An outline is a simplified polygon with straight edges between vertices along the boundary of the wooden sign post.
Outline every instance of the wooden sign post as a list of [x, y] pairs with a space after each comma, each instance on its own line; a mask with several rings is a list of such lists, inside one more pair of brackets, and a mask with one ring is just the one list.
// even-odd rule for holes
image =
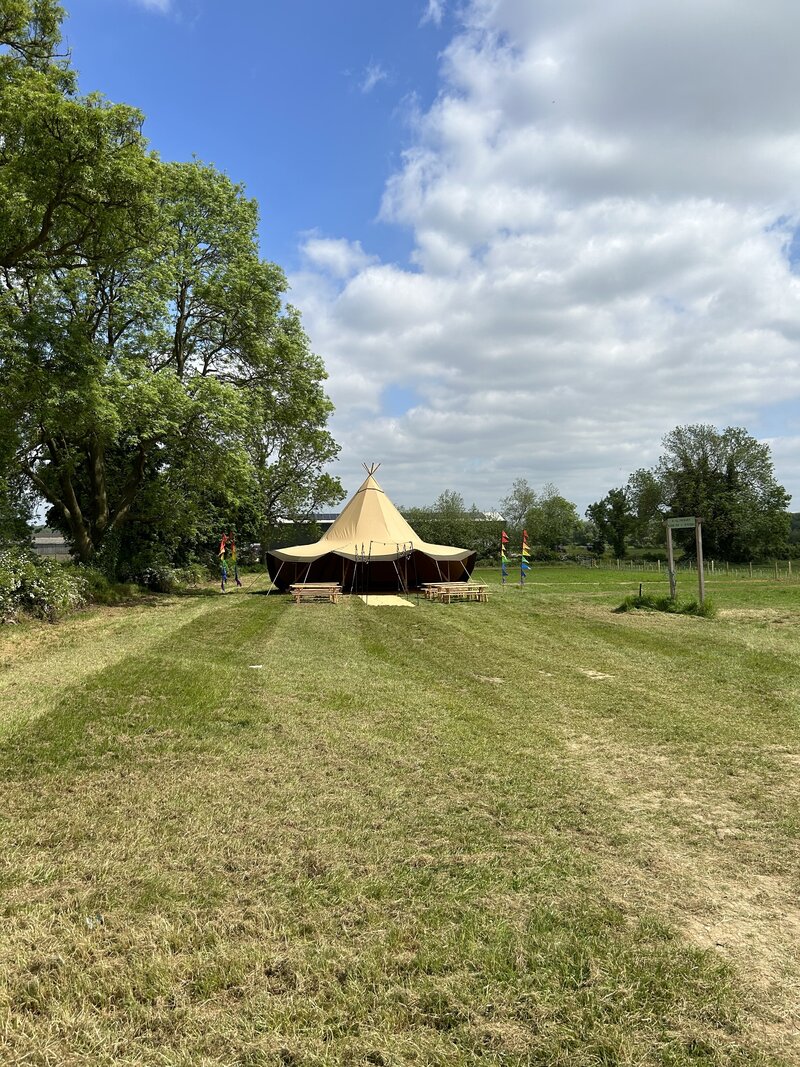
[[704, 600], [704, 571], [702, 545], [702, 519], [696, 518], [695, 532], [696, 538], [696, 550], [698, 570], [699, 601], [702, 607]]
[[668, 574], [670, 589], [670, 598], [675, 600], [677, 595], [676, 588], [676, 577], [674, 563], [672, 536], [672, 529], [668, 524], [666, 527], [667, 549], [667, 558]]
[[672, 530], [694, 528], [695, 530], [697, 563], [698, 575], [699, 599], [701, 606], [704, 601], [704, 569], [702, 549], [702, 519], [695, 516], [686, 516], [667, 519], [665, 523], [667, 535], [668, 570], [670, 583], [670, 595], [672, 599], [676, 599], [676, 581], [674, 565], [672, 538]]

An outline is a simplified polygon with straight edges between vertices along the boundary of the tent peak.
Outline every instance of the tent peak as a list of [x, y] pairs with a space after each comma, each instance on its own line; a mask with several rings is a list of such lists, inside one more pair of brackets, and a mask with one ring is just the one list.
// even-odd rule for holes
[[377, 463], [373, 462], [369, 465], [366, 463], [361, 463], [369, 477], [370, 476], [373, 476], [378, 469], [380, 468], [381, 464], [380, 462]]

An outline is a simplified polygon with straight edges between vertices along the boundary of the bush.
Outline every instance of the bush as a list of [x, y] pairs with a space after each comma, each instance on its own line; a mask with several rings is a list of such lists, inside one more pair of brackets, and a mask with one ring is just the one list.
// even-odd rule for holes
[[702, 605], [695, 599], [684, 602], [673, 599], [667, 594], [660, 595], [646, 594], [640, 595], [630, 594], [615, 611], [621, 613], [637, 609], [683, 614], [693, 616], [709, 618], [715, 615], [716, 611], [711, 600], [706, 598]]
[[534, 546], [531, 551], [531, 560], [537, 562], [551, 563], [563, 561], [566, 558], [564, 553], [560, 551], [542, 546]]
[[[208, 566], [195, 562], [180, 568], [176, 568], [164, 563], [154, 563], [143, 568], [136, 576], [138, 582], [149, 590], [162, 593], [174, 593], [183, 587], [195, 588], [208, 582], [213, 576]], [[229, 562], [229, 570], [232, 576], [232, 567]]]
[[176, 570], [168, 565], [160, 564], [154, 564], [145, 568], [136, 576], [139, 583], [151, 591], [165, 593], [173, 593], [179, 588], [179, 582]]
[[103, 571], [97, 568], [78, 564], [70, 565], [62, 565], [67, 573], [83, 580], [86, 584], [86, 598], [90, 603], [108, 605], [129, 601], [140, 593], [139, 587], [133, 583], [121, 583], [110, 580]]
[[0, 622], [15, 622], [23, 613], [53, 621], [65, 613], [85, 605], [87, 601], [88, 583], [85, 579], [73, 573], [56, 561], [39, 557], [30, 550], [21, 548], [8, 548], [0, 552]]
[[212, 577], [209, 567], [200, 563], [195, 562], [174, 571], [174, 579], [178, 585], [191, 588], [195, 588], [208, 582]]

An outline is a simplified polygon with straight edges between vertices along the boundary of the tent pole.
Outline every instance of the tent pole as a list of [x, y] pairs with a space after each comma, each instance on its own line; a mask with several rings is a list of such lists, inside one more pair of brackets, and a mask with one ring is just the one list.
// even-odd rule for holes
[[267, 595], [271, 595], [272, 589], [277, 587], [277, 580], [284, 566], [286, 561], [282, 560], [279, 567], [274, 580], [270, 578], [271, 584], [271, 588], [267, 590]]
[[353, 566], [352, 570], [350, 586], [350, 594], [352, 595], [356, 586], [357, 559], [358, 555], [357, 544], [354, 548], [354, 558], [352, 561]]
[[[396, 574], [398, 582], [398, 589], [405, 594], [406, 590], [403, 583], [403, 578], [397, 565], [397, 558], [392, 560], [393, 564]], [[396, 547], [399, 554], [399, 544], [396, 544]]]
[[411, 557], [413, 564], [416, 596], [417, 604], [419, 604], [420, 598], [420, 593], [417, 569], [416, 564], [416, 553], [413, 547], [413, 541], [410, 542], [411, 548]]
[[369, 542], [369, 554], [366, 569], [366, 598], [368, 603], [368, 601], [370, 591], [371, 569], [371, 565], [372, 541]]

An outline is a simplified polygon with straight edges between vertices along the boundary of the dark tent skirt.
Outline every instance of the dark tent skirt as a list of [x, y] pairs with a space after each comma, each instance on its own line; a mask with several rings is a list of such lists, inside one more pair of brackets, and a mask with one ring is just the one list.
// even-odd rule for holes
[[282, 591], [286, 591], [291, 584], [305, 582], [338, 582], [345, 592], [363, 593], [370, 592], [397, 592], [399, 588], [414, 589], [427, 582], [446, 581], [468, 581], [476, 563], [476, 553], [472, 553], [463, 561], [437, 561], [422, 552], [415, 550], [399, 559], [364, 562], [355, 561], [331, 552], [320, 557], [309, 564], [283, 561], [268, 553], [267, 564], [272, 582]]

